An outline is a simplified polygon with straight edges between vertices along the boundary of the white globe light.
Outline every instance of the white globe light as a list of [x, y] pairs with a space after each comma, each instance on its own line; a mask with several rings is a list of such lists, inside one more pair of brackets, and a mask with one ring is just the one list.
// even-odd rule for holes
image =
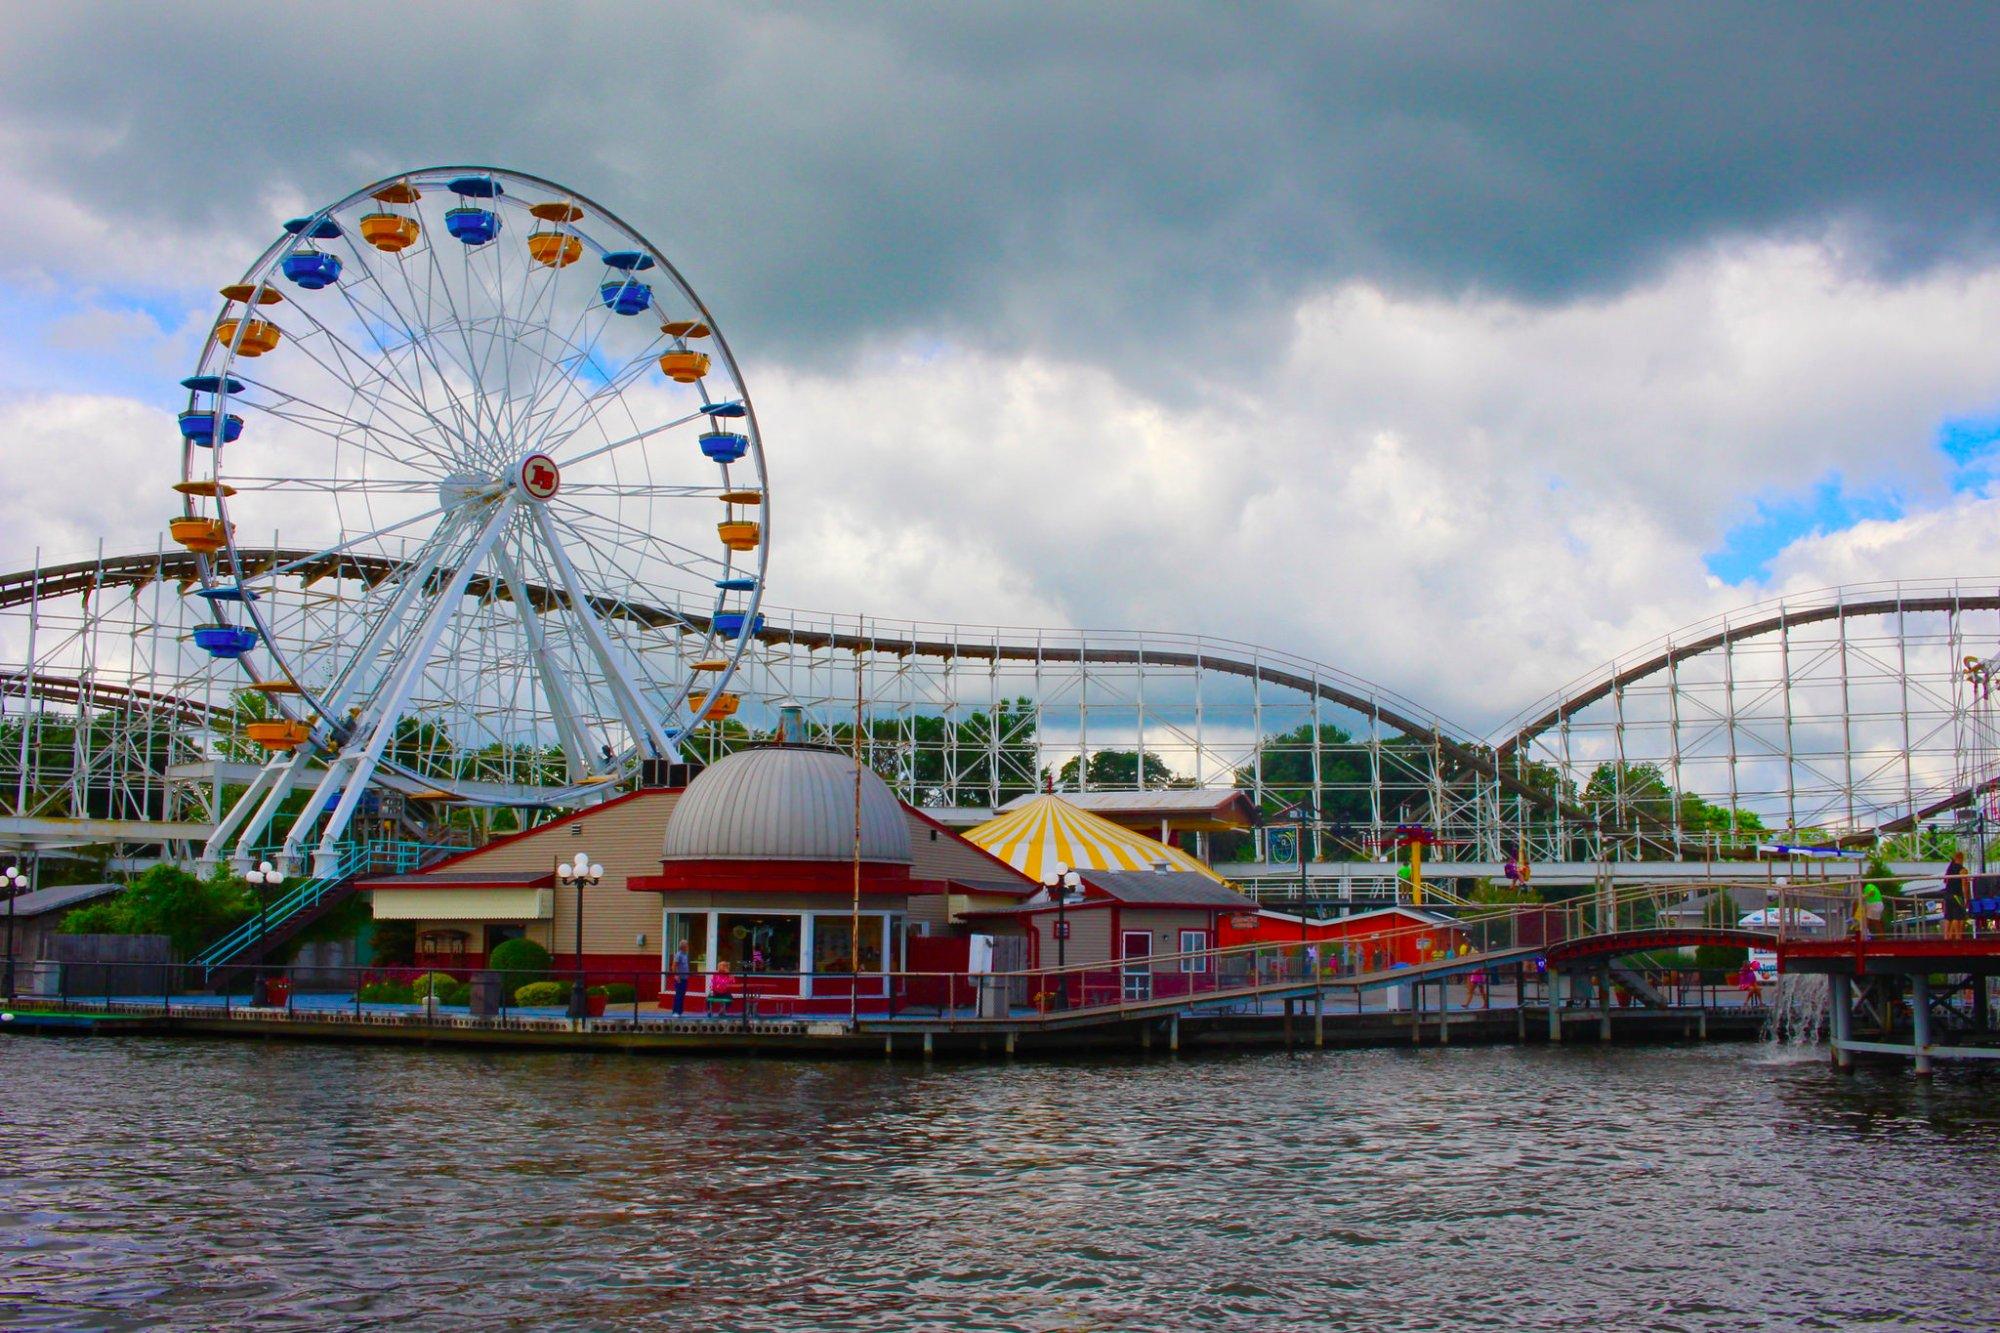
[[588, 874], [591, 879], [601, 879], [604, 873], [602, 865], [592, 863], [588, 868]]

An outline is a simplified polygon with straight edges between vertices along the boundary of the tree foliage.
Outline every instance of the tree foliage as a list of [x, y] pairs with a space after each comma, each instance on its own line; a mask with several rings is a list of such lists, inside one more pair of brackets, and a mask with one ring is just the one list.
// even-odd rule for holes
[[1080, 765], [1078, 756], [1072, 756], [1052, 776], [1057, 789], [1068, 791], [1119, 791], [1167, 789], [1183, 783], [1160, 756], [1150, 750], [1143, 754], [1143, 781], [1140, 780], [1141, 754], [1134, 750], [1099, 749], [1090, 753], [1087, 764]]
[[123, 892], [67, 913], [59, 929], [64, 933], [153, 934], [167, 935], [178, 957], [191, 957], [215, 938], [255, 916], [258, 904], [248, 884], [222, 873], [204, 880], [178, 867], [163, 863], [152, 867], [133, 878]]

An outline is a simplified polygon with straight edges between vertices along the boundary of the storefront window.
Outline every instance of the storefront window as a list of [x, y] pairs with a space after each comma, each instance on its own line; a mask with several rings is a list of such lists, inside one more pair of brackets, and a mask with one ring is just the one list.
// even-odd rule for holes
[[[814, 918], [814, 971], [820, 973], [843, 974], [852, 971], [852, 918], [848, 915], [822, 914]], [[859, 967], [862, 973], [880, 972], [883, 968], [883, 917], [864, 914], [860, 919]]]
[[793, 914], [722, 913], [719, 917], [719, 956], [738, 972], [797, 972], [800, 968], [801, 917]]
[[682, 945], [686, 946], [692, 969], [707, 970], [708, 964], [705, 958], [708, 942], [707, 912], [695, 913], [669, 913], [666, 919], [666, 957], [670, 960]]

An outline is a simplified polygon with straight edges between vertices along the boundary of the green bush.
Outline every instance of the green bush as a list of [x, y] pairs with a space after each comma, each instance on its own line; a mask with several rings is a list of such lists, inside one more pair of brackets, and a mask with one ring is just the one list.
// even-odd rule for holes
[[459, 982], [438, 991], [438, 999], [440, 1003], [452, 1005], [469, 1005], [471, 998], [471, 985], [466, 982]]
[[161, 863], [132, 878], [122, 893], [67, 913], [60, 928], [63, 933], [158, 934], [167, 936], [178, 957], [191, 957], [216, 938], [254, 916], [258, 906], [246, 883], [223, 875], [204, 880], [173, 865]]
[[386, 966], [408, 965], [414, 962], [416, 939], [415, 922], [389, 920], [374, 922], [369, 938], [370, 955], [375, 963]]
[[568, 983], [556, 981], [536, 981], [519, 987], [514, 993], [514, 1004], [524, 1007], [544, 1007], [564, 1005], [568, 1001], [571, 988]]
[[547, 950], [533, 941], [523, 938], [505, 941], [496, 946], [489, 955], [487, 966], [501, 974], [501, 987], [504, 994], [511, 994], [523, 986], [541, 980], [547, 973], [551, 960]]
[[416, 977], [408, 984], [414, 998], [420, 1001], [426, 998], [434, 998], [446, 1003], [445, 994], [459, 984], [449, 974], [442, 972], [431, 972]]
[[591, 988], [591, 993], [606, 995], [608, 1003], [617, 1004], [630, 1004], [636, 999], [636, 990], [633, 985], [626, 983], [611, 983]]
[[359, 997], [363, 1002], [386, 1003], [409, 1003], [413, 1001], [413, 990], [407, 983], [384, 980], [364, 984], [361, 988]]
[[1695, 963], [1697, 968], [1706, 971], [1738, 971], [1747, 960], [1748, 952], [1743, 946], [1701, 945], [1696, 948]]

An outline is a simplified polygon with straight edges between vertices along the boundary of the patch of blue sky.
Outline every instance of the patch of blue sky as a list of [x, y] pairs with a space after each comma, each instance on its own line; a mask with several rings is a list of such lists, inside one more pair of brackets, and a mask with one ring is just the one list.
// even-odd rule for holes
[[1949, 418], [1938, 427], [1937, 446], [1953, 465], [1950, 483], [1953, 491], [1959, 493], [1984, 491], [2000, 476], [2000, 416]]
[[1721, 545], [1703, 556], [1708, 573], [1728, 583], [1737, 584], [1768, 576], [1771, 561], [1799, 539], [1843, 530], [1865, 520], [1899, 518], [1906, 510], [1901, 495], [1888, 487], [1856, 492], [1844, 487], [1839, 474], [1831, 474], [1802, 493], [1765, 495], [1754, 500], [1755, 514], [1729, 529]]
[[185, 349], [176, 344], [190, 320], [208, 313], [205, 305], [157, 293], [125, 293], [0, 282], [0, 393], [17, 394], [48, 392], [102, 394], [165, 401], [177, 396], [175, 368], [199, 353], [198, 336]]

